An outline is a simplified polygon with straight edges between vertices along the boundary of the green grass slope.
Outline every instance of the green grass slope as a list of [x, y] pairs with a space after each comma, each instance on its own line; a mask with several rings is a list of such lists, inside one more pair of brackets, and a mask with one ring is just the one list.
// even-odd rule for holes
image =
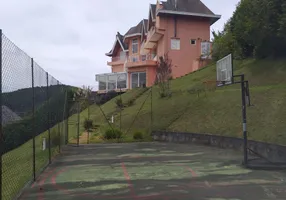
[[[157, 86], [153, 88], [152, 102], [153, 106], [153, 130], [165, 130], [214, 134], [238, 137], [242, 137], [241, 112], [241, 93], [239, 85], [234, 85], [213, 90], [208, 90], [200, 94], [188, 92], [193, 89], [205, 89], [204, 81], [216, 81], [216, 65], [211, 65], [196, 72], [175, 80], [171, 81], [172, 91], [172, 98], [160, 99]], [[247, 114], [249, 138], [256, 140], [282, 144], [286, 144], [286, 136], [285, 132], [286, 128], [285, 118], [286, 114], [286, 60], [262, 60], [258, 61], [254, 60], [244, 60], [234, 62], [234, 74], [245, 74], [250, 84], [251, 99], [254, 106], [247, 108]], [[150, 133], [151, 127], [151, 95], [148, 90], [136, 100], [135, 105], [125, 108], [121, 114], [121, 124], [122, 128], [125, 132], [130, 129], [128, 135], [137, 130], [143, 130]], [[105, 123], [103, 117], [98, 108], [95, 105], [92, 110], [92, 118], [97, 123]], [[116, 112], [115, 104], [113, 99], [102, 107], [105, 113], [111, 113]], [[116, 126], [119, 127], [119, 116], [117, 112], [115, 119]], [[135, 91], [131, 91], [121, 96], [124, 98], [131, 95]], [[132, 127], [130, 126], [134, 122]]]

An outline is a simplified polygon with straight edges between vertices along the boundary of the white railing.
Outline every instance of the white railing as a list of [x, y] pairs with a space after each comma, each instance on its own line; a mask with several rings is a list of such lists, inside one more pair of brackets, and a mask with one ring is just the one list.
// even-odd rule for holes
[[124, 61], [126, 60], [126, 56], [116, 56], [118, 57], [113, 57], [111, 58], [111, 62]]
[[129, 64], [131, 61], [132, 63], [137, 62], [141, 62], [149, 60], [155, 60], [156, 56], [156, 54], [146, 54], [144, 55], [136, 55], [128, 56], [128, 60]]

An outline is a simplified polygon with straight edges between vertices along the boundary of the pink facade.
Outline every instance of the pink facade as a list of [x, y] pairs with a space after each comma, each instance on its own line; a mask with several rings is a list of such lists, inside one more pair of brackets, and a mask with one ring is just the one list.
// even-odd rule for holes
[[[210, 51], [211, 47], [210, 38], [210, 26], [221, 17], [214, 14], [199, 0], [193, 6], [194, 0], [180, 0], [174, 1], [168, 0], [164, 2], [150, 5], [149, 16], [148, 20], [142, 20], [137, 26], [133, 27], [123, 36], [118, 33], [116, 42], [112, 50], [107, 55], [111, 57], [111, 62], [107, 62], [112, 68], [112, 73], [122, 72], [126, 72], [128, 78], [127, 83], [127, 90], [143, 84], [148, 87], [154, 84], [156, 77], [156, 71], [157, 61], [159, 57], [167, 53], [173, 64], [172, 73], [172, 78], [177, 78], [197, 70], [207, 64], [210, 59]], [[172, 11], [172, 5], [174, 8]]]

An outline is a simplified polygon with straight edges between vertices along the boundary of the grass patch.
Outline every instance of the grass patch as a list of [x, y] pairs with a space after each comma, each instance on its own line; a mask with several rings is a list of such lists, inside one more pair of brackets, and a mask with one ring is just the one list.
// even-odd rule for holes
[[[216, 80], [216, 65], [211, 65], [198, 71], [180, 78], [171, 81], [172, 97], [163, 99], [159, 97], [159, 91], [157, 87], [153, 87], [153, 130], [167, 130], [187, 132], [205, 133], [223, 135], [237, 137], [242, 137], [241, 112], [241, 96], [240, 85], [236, 85], [205, 91], [206, 86], [203, 82]], [[249, 82], [252, 102], [255, 106], [247, 108], [247, 114], [249, 138], [255, 140], [281, 144], [286, 144], [286, 136], [285, 132], [286, 128], [285, 118], [286, 114], [286, 60], [258, 60], [248, 59], [234, 62], [234, 74], [245, 74], [246, 78]], [[146, 132], [151, 132], [151, 99], [147, 91], [136, 99], [136, 104], [130, 107], [124, 108], [121, 113], [121, 127], [124, 133], [130, 130], [127, 134], [130, 138], [137, 129], [143, 130]], [[112, 102], [108, 102], [103, 106], [103, 110], [107, 113], [113, 113], [117, 111]], [[114, 126], [120, 127], [120, 116], [117, 112]], [[98, 115], [93, 115], [95, 121], [100, 120]], [[132, 91], [123, 94], [131, 96]], [[102, 121], [101, 125], [107, 126], [106, 122]], [[141, 108], [140, 114], [136, 117], [136, 115]]]
[[[3, 155], [2, 161], [3, 161], [2, 177], [3, 183], [3, 187], [2, 192], [3, 190], [2, 199], [13, 199], [19, 192], [33, 177], [33, 146], [32, 139], [21, 146]], [[48, 164], [49, 158], [49, 151], [47, 147], [43, 152], [42, 147], [42, 139], [46, 137], [47, 144], [48, 146], [48, 132], [46, 131], [35, 138], [35, 142], [36, 146], [35, 150], [36, 152], [35, 156], [36, 158], [36, 174], [38, 175], [43, 168]], [[52, 146], [51, 151], [51, 156], [54, 157], [59, 153], [59, 148], [57, 144], [56, 146]], [[51, 138], [58, 136], [58, 124], [51, 129]], [[62, 136], [61, 140], [64, 141], [64, 139]]]

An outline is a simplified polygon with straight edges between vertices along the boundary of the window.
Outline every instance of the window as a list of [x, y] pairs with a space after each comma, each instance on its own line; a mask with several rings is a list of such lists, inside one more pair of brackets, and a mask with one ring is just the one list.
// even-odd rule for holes
[[132, 52], [133, 54], [138, 53], [138, 39], [133, 39], [132, 42]]
[[97, 76], [97, 80], [99, 83], [99, 90], [106, 90], [107, 86], [107, 81], [106, 76]]
[[138, 62], [138, 56], [132, 56], [131, 58], [132, 62]]
[[142, 55], [141, 58], [142, 61], [146, 61], [147, 60], [147, 56], [146, 55]]
[[123, 89], [127, 88], [127, 74], [123, 73], [125, 74], [118, 74], [117, 77], [117, 89], [121, 89], [119, 88]]
[[193, 45], [196, 45], [196, 40], [195, 39], [191, 39], [190, 43]]
[[202, 42], [201, 45], [201, 52], [202, 58], [206, 58], [210, 56], [211, 50], [211, 43], [209, 42]]
[[125, 52], [123, 51], [121, 51], [120, 54], [120, 60], [123, 61], [125, 60], [126, 56]]
[[139, 87], [143, 87], [146, 86], [146, 72], [134, 72], [136, 73], [131, 73], [131, 85], [132, 89], [135, 88]]
[[180, 50], [180, 39], [171, 39], [171, 49], [174, 50]]

